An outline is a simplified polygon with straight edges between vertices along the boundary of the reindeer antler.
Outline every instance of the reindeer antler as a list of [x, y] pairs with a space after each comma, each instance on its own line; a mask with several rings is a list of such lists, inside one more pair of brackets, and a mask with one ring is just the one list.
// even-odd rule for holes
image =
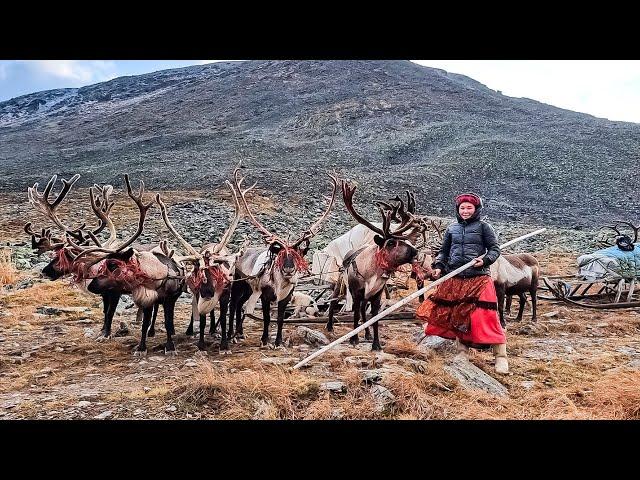
[[160, 208], [163, 220], [168, 229], [185, 249], [195, 260], [199, 260], [204, 257], [193, 247], [177, 232], [175, 228], [170, 221], [167, 214], [166, 205], [162, 202], [161, 198], [160, 193], [156, 193], [156, 197], [155, 198]]
[[377, 227], [372, 223], [367, 220], [358, 213], [355, 209], [353, 205], [353, 196], [357, 188], [356, 184], [352, 186], [345, 180], [342, 180], [342, 191], [344, 204], [348, 211], [354, 218], [357, 222], [365, 226], [376, 233], [384, 237], [385, 236], [385, 232]]
[[[235, 207], [234, 217], [231, 223], [221, 238], [219, 243], [212, 249], [212, 254], [216, 255], [225, 248], [228, 243], [232, 237], [234, 232], [238, 226], [241, 215], [241, 207], [235, 190], [232, 184], [228, 180], [225, 182], [229, 187], [234, 199], [234, 209]], [[239, 169], [240, 165], [236, 168]], [[235, 169], [234, 174], [235, 176]]]
[[310, 227], [301, 234], [300, 238], [293, 243], [293, 246], [296, 247], [302, 243], [305, 242], [309, 243], [311, 239], [318, 233], [320, 227], [328, 216], [333, 206], [335, 199], [339, 180], [334, 171], [334, 174], [328, 174], [331, 180], [332, 188], [331, 197], [323, 196], [328, 202], [327, 208], [317, 221], [313, 223]]
[[266, 229], [254, 216], [249, 208], [246, 199], [246, 194], [256, 186], [256, 183], [244, 190], [241, 189], [241, 185], [245, 178], [245, 177], [238, 178], [238, 176], [241, 165], [240, 165], [234, 170], [233, 177], [234, 185], [238, 192], [243, 205], [250, 221], [259, 231], [263, 236], [265, 242], [269, 244], [278, 243], [283, 246], [288, 245], [283, 239]]
[[80, 174], [76, 174], [69, 180], [62, 179], [63, 188], [56, 198], [51, 203], [49, 196], [57, 179], [57, 175], [53, 175], [45, 187], [44, 191], [41, 194], [38, 190], [39, 183], [37, 182], [31, 187], [28, 188], [28, 196], [29, 202], [41, 212], [45, 216], [53, 221], [57, 227], [61, 229], [64, 233], [70, 235], [82, 243], [86, 240], [82, 233], [85, 223], [80, 228], [74, 229], [70, 228], [63, 223], [57, 215], [56, 211], [61, 202], [65, 199], [70, 190], [80, 177]]

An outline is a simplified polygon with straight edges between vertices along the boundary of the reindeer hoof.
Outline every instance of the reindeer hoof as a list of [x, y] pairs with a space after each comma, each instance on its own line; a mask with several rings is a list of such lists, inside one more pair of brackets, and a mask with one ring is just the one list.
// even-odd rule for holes
[[381, 348], [380, 344], [372, 344], [371, 350], [374, 351], [382, 351], [382, 346]]
[[147, 349], [141, 350], [136, 349], [133, 354], [136, 357], [146, 357], [147, 355]]
[[274, 346], [273, 348], [276, 350], [281, 350], [286, 352], [287, 350], [285, 346], [281, 344], [281, 345]]
[[191, 336], [195, 333], [194, 332], [193, 328], [188, 328], [185, 333], [185, 335], [190, 336]]
[[165, 349], [165, 355], [168, 355], [177, 356], [177, 350], [175, 348], [171, 350], [167, 350], [166, 346]]
[[219, 352], [219, 354], [224, 355], [230, 355], [232, 353], [230, 349], [220, 349]]
[[155, 335], [155, 331], [154, 329], [150, 329], [147, 334], [147, 337], [154, 337]]
[[107, 341], [111, 339], [112, 337], [112, 335], [110, 334], [106, 335], [103, 333], [102, 333], [97, 337], [95, 338], [96, 342], [102, 343]]

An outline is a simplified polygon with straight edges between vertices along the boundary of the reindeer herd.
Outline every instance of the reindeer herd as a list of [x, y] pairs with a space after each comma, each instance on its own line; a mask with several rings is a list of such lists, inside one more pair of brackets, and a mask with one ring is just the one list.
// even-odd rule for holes
[[[407, 204], [398, 196], [387, 202], [375, 202], [383, 222], [373, 224], [357, 211], [353, 203], [356, 187], [334, 175], [329, 175], [331, 187], [326, 208], [317, 220], [293, 239], [279, 236], [261, 223], [251, 211], [247, 195], [257, 184], [245, 188], [240, 164], [226, 183], [234, 201], [235, 211], [233, 217], [217, 243], [204, 243], [199, 250], [190, 245], [171, 222], [165, 205], [159, 192], [149, 204], [144, 202], [145, 186], [142, 180], [136, 194], [132, 189], [128, 174], [124, 176], [127, 194], [139, 211], [137, 230], [127, 238], [118, 240], [116, 228], [111, 218], [113, 187], [95, 185], [89, 189], [90, 206], [98, 221], [95, 229], [83, 224], [75, 228], [68, 227], [58, 216], [58, 208], [80, 176], [76, 175], [69, 180], [62, 180], [61, 192], [51, 200], [57, 176], [52, 177], [41, 193], [37, 183], [28, 189], [29, 202], [54, 224], [35, 232], [30, 221], [24, 229], [32, 237], [32, 248], [39, 254], [50, 252], [53, 258], [41, 272], [52, 281], [67, 276], [84, 291], [102, 297], [104, 318], [98, 341], [110, 339], [112, 321], [122, 295], [130, 295], [138, 311], [138, 318], [141, 322], [141, 337], [133, 355], [146, 355], [148, 337], [155, 336], [155, 323], [159, 308], [163, 308], [166, 335], [165, 354], [175, 354], [174, 310], [178, 298], [188, 290], [192, 295], [192, 314], [186, 334], [193, 335], [195, 321], [199, 322], [198, 349], [205, 350], [206, 318], [210, 317], [209, 335], [216, 334], [215, 308], [219, 314], [220, 336], [219, 353], [230, 353], [230, 344], [244, 340], [243, 321], [245, 314], [253, 314], [259, 299], [262, 307], [263, 326], [261, 348], [283, 348], [283, 326], [286, 308], [293, 302], [297, 310], [316, 307], [305, 305], [304, 295], [294, 291], [302, 275], [310, 273], [306, 257], [312, 239], [326, 223], [340, 187], [345, 208], [359, 224], [315, 254], [312, 272], [334, 286], [325, 329], [332, 331], [338, 299], [347, 296], [346, 310], [353, 309], [353, 327], [366, 320], [367, 306], [373, 316], [379, 312], [387, 281], [398, 268], [409, 264], [419, 288], [432, 274], [431, 262], [438, 249], [444, 225], [416, 212], [415, 196], [407, 191]], [[530, 293], [535, 321], [539, 266], [532, 255], [501, 255], [491, 270], [498, 294], [501, 323], [505, 326], [503, 312], [504, 299], [517, 294], [521, 300], [517, 320], [521, 320], [525, 303], [524, 291]], [[165, 225], [184, 255], [169, 247], [169, 239], [162, 239], [156, 244], [137, 244], [137, 240], [143, 232], [148, 211], [157, 203]], [[264, 246], [251, 248], [246, 240], [237, 251], [231, 252], [228, 247], [242, 216], [262, 235]], [[277, 332], [273, 346], [268, 342], [273, 303], [277, 308]], [[366, 328], [365, 338], [372, 341], [372, 350], [382, 350], [377, 321], [373, 326], [373, 339]], [[104, 241], [98, 237], [106, 228], [110, 236]], [[358, 344], [358, 334], [349, 339], [352, 344]]]

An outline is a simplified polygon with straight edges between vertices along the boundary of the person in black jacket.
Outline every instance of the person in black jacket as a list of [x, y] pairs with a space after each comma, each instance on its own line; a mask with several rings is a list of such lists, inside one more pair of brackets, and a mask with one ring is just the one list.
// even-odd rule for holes
[[446, 230], [441, 249], [432, 266], [434, 280], [475, 259], [474, 265], [439, 285], [418, 309], [417, 315], [428, 323], [425, 330], [426, 335], [436, 335], [446, 338], [456, 338], [458, 349], [461, 353], [466, 353], [469, 347], [486, 348], [492, 344], [496, 358], [495, 368], [498, 373], [508, 373], [508, 364], [506, 354], [506, 337], [500, 324], [497, 309], [497, 297], [493, 281], [490, 275], [490, 265], [495, 262], [501, 253], [493, 227], [487, 223], [480, 220], [483, 204], [481, 198], [472, 192], [456, 196], [455, 201], [457, 221], [451, 224]]

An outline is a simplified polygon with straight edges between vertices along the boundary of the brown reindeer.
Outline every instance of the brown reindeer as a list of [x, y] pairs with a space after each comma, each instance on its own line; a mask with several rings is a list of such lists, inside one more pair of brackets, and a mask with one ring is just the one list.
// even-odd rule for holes
[[[139, 209], [138, 227], [135, 233], [122, 243], [117, 241], [115, 228], [108, 217], [109, 205], [107, 194], [101, 203], [93, 188], [90, 191], [93, 210], [105, 225], [109, 226], [110, 238], [104, 243], [100, 242], [93, 232], [86, 232], [96, 246], [85, 245], [74, 241], [75, 236], [67, 235], [65, 242], [55, 242], [57, 255], [43, 271], [50, 278], [54, 279], [66, 274], [73, 274], [75, 282], [84, 286], [88, 292], [101, 295], [104, 301], [105, 320], [102, 333], [106, 339], [110, 334], [111, 322], [121, 294], [131, 294], [134, 302], [143, 312], [142, 339], [136, 350], [135, 354], [146, 354], [146, 339], [155, 303], [163, 303], [167, 336], [165, 353], [175, 353], [175, 347], [171, 337], [174, 333], [173, 314], [175, 303], [184, 288], [184, 272], [175, 261], [160, 251], [141, 251], [130, 247], [142, 233], [147, 212], [154, 202], [145, 205], [142, 200], [144, 192], [144, 182], [140, 181], [140, 188], [137, 195], [133, 194], [128, 175], [124, 175], [127, 192]], [[51, 188], [46, 188], [43, 195], [37, 193], [37, 183], [30, 192], [30, 200], [44, 209], [44, 213], [55, 219], [55, 209], [61, 200], [59, 196], [52, 204], [47, 200]], [[53, 220], [60, 228], [64, 227], [59, 220]], [[70, 229], [64, 228], [66, 234]]]
[[291, 298], [300, 274], [309, 269], [304, 258], [308, 250], [310, 241], [318, 232], [321, 226], [328, 216], [334, 203], [337, 187], [337, 178], [333, 175], [329, 175], [332, 182], [332, 191], [326, 210], [316, 221], [293, 242], [286, 241], [265, 228], [252, 214], [245, 197], [247, 190], [241, 191], [241, 185], [244, 178], [238, 178], [238, 168], [234, 173], [234, 183], [249, 220], [262, 235], [267, 247], [246, 249], [237, 259], [231, 296], [230, 319], [230, 336], [233, 335], [233, 320], [236, 316], [236, 328], [238, 338], [243, 338], [241, 306], [248, 301], [246, 313], [253, 314], [258, 298], [260, 298], [263, 312], [263, 333], [261, 339], [261, 347], [269, 346], [270, 305], [275, 301], [278, 309], [277, 317], [278, 327], [274, 347], [282, 349], [282, 332], [285, 310]]
[[526, 301], [525, 292], [529, 293], [531, 297], [532, 309], [532, 320], [536, 322], [537, 304], [537, 293], [540, 271], [539, 263], [536, 258], [529, 254], [522, 253], [520, 254], [500, 255], [496, 261], [490, 267], [491, 275], [494, 281], [498, 300], [498, 309], [502, 327], [507, 327], [504, 318], [504, 310], [505, 296], [507, 300], [507, 309], [510, 314], [511, 298], [514, 294], [519, 296], [519, 311], [515, 321], [521, 322]]
[[[372, 223], [362, 217], [353, 207], [353, 197], [356, 187], [342, 181], [343, 200], [348, 211], [357, 221], [378, 234], [374, 238], [375, 244], [363, 247], [346, 255], [343, 264], [349, 290], [353, 298], [354, 330], [361, 319], [366, 322], [366, 305], [371, 301], [371, 315], [375, 316], [379, 312], [382, 292], [391, 273], [404, 264], [413, 262], [418, 252], [413, 243], [419, 234], [418, 230], [423, 224], [404, 208], [403, 202], [394, 206], [382, 203], [378, 205], [382, 218], [382, 228], [378, 228]], [[337, 301], [338, 292], [334, 292], [333, 299], [329, 308], [327, 330], [333, 331], [333, 317]], [[372, 350], [382, 350], [378, 332], [378, 321], [373, 326], [374, 332]], [[391, 223], [393, 218], [399, 218], [401, 223], [391, 232]], [[350, 338], [350, 342], [353, 346], [359, 342], [357, 333]], [[365, 338], [370, 339], [369, 329], [365, 330]], [[343, 282], [337, 281], [338, 286]]]

